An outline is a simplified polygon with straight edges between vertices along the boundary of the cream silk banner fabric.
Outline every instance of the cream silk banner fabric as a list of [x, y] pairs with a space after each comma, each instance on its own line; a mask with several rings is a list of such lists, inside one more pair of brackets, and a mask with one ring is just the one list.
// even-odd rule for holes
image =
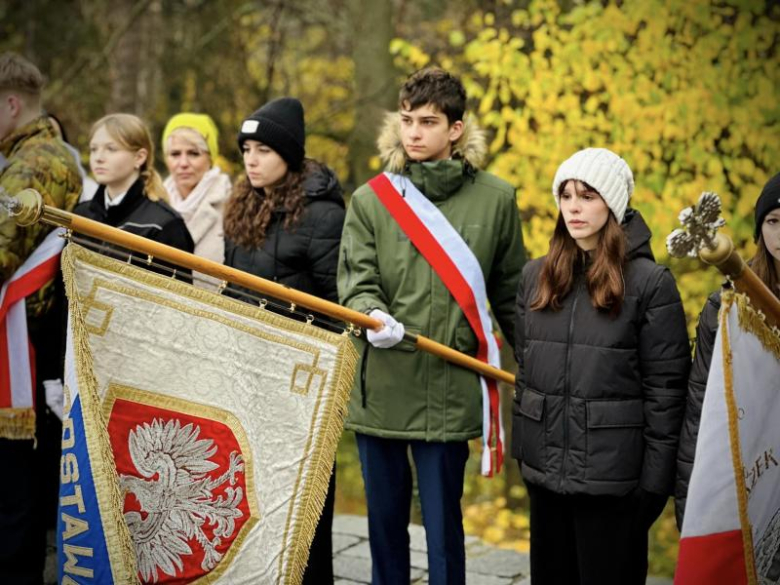
[[747, 297], [724, 290], [717, 333], [703, 405], [700, 425], [681, 538], [675, 585], [770, 585], [780, 583], [780, 424], [780, 332], [770, 327], [752, 307]]
[[[62, 258], [70, 309], [70, 332], [62, 461], [72, 460], [82, 472], [62, 464], [59, 541], [60, 581], [76, 583], [134, 582], [133, 570], [141, 583], [299, 584], [327, 488], [345, 413], [357, 356], [347, 336], [329, 332], [99, 255], [70, 244]], [[124, 544], [129, 532], [135, 552], [135, 569]], [[112, 526], [112, 518], [123, 518], [129, 531]]]

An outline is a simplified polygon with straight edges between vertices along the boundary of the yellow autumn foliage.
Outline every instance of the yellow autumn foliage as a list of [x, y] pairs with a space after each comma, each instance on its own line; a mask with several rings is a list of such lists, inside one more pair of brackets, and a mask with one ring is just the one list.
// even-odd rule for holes
[[[557, 213], [550, 189], [557, 166], [575, 151], [590, 146], [604, 146], [622, 155], [634, 171], [636, 184], [632, 205], [641, 212], [654, 234], [652, 245], [656, 258], [674, 271], [692, 334], [704, 300], [723, 281], [718, 272], [693, 259], [669, 259], [664, 238], [678, 226], [679, 211], [695, 203], [702, 191], [716, 191], [722, 198], [726, 230], [746, 259], [753, 255], [753, 206], [764, 183], [780, 169], [780, 7], [776, 3], [736, 0], [633, 0], [577, 3], [566, 13], [555, 0], [530, 0], [500, 20], [489, 14], [474, 12], [461, 29], [448, 31], [428, 47], [397, 38], [392, 48], [398, 67], [409, 72], [421, 64], [439, 64], [461, 75], [480, 124], [491, 131], [489, 170], [516, 186], [526, 246], [531, 257], [545, 255]], [[515, 503], [508, 506], [501, 494], [504, 478], [493, 480], [497, 485], [467, 474], [464, 497], [464, 524], [466, 531], [498, 545], [528, 551], [528, 515], [524, 485], [512, 485], [507, 491]], [[673, 576], [679, 539], [671, 502], [653, 527], [650, 540], [650, 574]]]
[[517, 187], [526, 245], [532, 258], [545, 254], [557, 212], [549, 190], [557, 165], [578, 149], [602, 145], [622, 155], [634, 170], [636, 182], [632, 205], [640, 210], [654, 234], [652, 246], [658, 260], [670, 266], [677, 277], [692, 332], [707, 294], [719, 286], [720, 275], [694, 261], [669, 260], [664, 239], [678, 224], [678, 213], [696, 201], [702, 191], [715, 191], [722, 197], [729, 233], [747, 258], [752, 254], [752, 207], [765, 181], [780, 169], [780, 60], [778, 56], [780, 7], [768, 3], [727, 0], [714, 6], [707, 0], [628, 0], [618, 3], [585, 2], [564, 13], [555, 0], [531, 0], [526, 8], [514, 10], [510, 19], [499, 22], [490, 14], [474, 13], [462, 30], [446, 32], [449, 45], [430, 55], [413, 43], [397, 38], [392, 48], [400, 66], [408, 70], [420, 65], [446, 62], [461, 75], [481, 124], [492, 131], [490, 170]]

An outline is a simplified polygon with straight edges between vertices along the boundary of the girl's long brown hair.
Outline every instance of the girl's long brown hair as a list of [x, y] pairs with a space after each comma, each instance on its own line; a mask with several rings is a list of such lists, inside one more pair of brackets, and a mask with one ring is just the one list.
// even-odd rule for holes
[[318, 163], [311, 159], [305, 159], [300, 171], [288, 170], [281, 182], [272, 188], [254, 189], [246, 175], [241, 178], [226, 206], [224, 225], [225, 236], [237, 244], [247, 248], [256, 248], [261, 246], [266, 237], [266, 232], [274, 211], [283, 209], [287, 211], [284, 227], [290, 229], [298, 224], [303, 213], [305, 205], [304, 179], [308, 173], [314, 170]]
[[[596, 309], [608, 311], [613, 317], [620, 312], [625, 291], [623, 272], [626, 254], [626, 236], [614, 215], [610, 211], [607, 222], [600, 232], [597, 244], [592, 254], [592, 260], [586, 274], [587, 285], [592, 304]], [[579, 248], [566, 227], [562, 214], [559, 214], [554, 233], [550, 243], [550, 248], [540, 271], [535, 296], [530, 306], [530, 310], [542, 310], [548, 307], [554, 311], [562, 309], [562, 301], [572, 289], [576, 268], [585, 261], [585, 253]]]
[[774, 263], [774, 259], [768, 251], [762, 235], [759, 231], [759, 237], [757, 241], [757, 249], [756, 253], [749, 263], [751, 268], [772, 292], [776, 296], [780, 296], [780, 280]]

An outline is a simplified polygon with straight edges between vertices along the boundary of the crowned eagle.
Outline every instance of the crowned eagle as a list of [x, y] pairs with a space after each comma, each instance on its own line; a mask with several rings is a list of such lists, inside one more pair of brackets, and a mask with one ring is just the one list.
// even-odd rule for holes
[[[124, 515], [134, 542], [139, 572], [144, 580], [158, 582], [158, 569], [171, 576], [184, 569], [182, 557], [195, 554], [189, 543], [194, 539], [204, 551], [200, 567], [205, 571], [212, 570], [223, 557], [217, 549], [224, 538], [229, 538], [236, 529], [236, 520], [244, 514], [238, 507], [244, 496], [241, 486], [235, 487], [237, 474], [245, 472], [242, 455], [235, 451], [230, 454], [227, 472], [213, 478], [208, 474], [218, 468], [218, 464], [210, 459], [219, 451], [212, 439], [200, 439], [201, 427], [190, 423], [183, 426], [178, 419], [167, 420], [155, 419], [150, 423], [140, 424], [130, 431], [128, 443], [131, 459], [140, 477], [121, 474], [120, 485], [125, 494], [132, 493], [140, 506], [140, 511], [128, 511]], [[228, 483], [222, 494], [215, 496], [214, 489]], [[212, 529], [212, 538], [203, 531], [204, 525]]]

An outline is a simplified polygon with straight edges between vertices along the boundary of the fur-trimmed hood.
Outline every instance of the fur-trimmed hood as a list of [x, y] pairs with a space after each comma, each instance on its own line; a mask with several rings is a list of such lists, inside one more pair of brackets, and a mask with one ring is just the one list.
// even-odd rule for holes
[[[407, 157], [401, 141], [400, 130], [400, 115], [397, 111], [386, 114], [377, 142], [380, 157], [387, 171], [399, 173], [405, 168]], [[465, 159], [473, 168], [479, 169], [484, 162], [487, 151], [487, 145], [485, 132], [477, 126], [474, 116], [465, 116], [464, 121], [464, 130], [461, 136], [453, 145], [453, 157]]]

